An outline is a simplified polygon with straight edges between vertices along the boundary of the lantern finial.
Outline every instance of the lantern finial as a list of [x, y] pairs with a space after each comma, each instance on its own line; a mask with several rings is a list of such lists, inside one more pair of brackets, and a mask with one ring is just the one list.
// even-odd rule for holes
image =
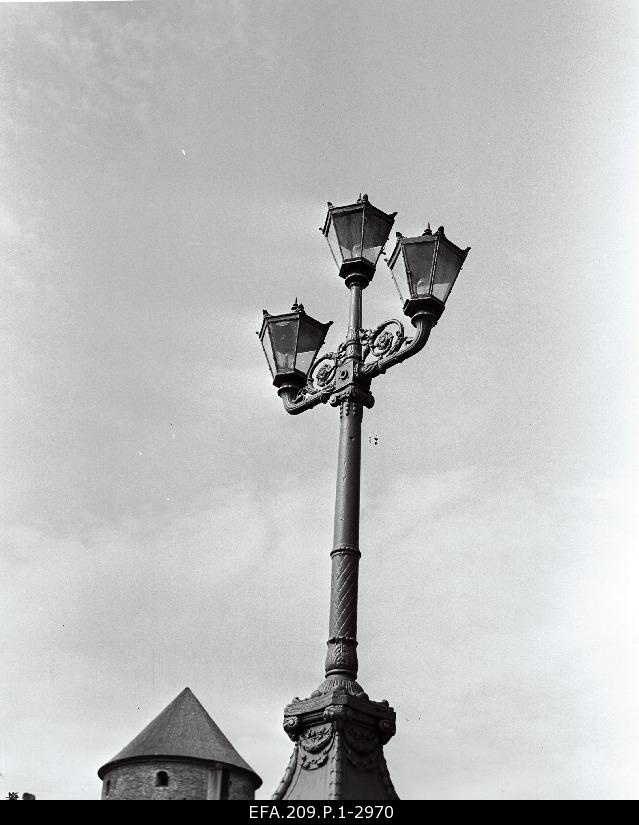
[[423, 236], [430, 235], [432, 235], [432, 232], [431, 227], [429, 222], [428, 222], [426, 230], [423, 232]]

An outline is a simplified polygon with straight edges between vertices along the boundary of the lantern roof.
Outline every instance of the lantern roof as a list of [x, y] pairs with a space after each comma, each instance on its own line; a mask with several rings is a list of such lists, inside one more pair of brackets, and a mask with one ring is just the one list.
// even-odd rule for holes
[[392, 219], [391, 225], [398, 212], [386, 213], [373, 205], [369, 200], [367, 194], [360, 195], [355, 203], [339, 206], [334, 206], [331, 202], [327, 202], [328, 210], [324, 224], [320, 229], [326, 237], [331, 221], [333, 215], [365, 209], [367, 213], [375, 214], [381, 217]]
[[465, 259], [471, 248], [462, 249], [452, 242], [445, 234], [445, 228], [441, 225], [433, 234], [429, 222], [426, 229], [420, 236], [406, 237], [401, 232], [396, 232], [396, 243], [394, 248], [388, 259], [388, 264], [391, 268], [396, 261], [403, 245], [425, 243], [435, 243], [441, 239]]

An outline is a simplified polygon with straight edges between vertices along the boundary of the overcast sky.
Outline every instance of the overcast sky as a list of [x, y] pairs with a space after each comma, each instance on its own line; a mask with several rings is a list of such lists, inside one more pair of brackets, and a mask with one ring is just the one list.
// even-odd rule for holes
[[[473, 247], [443, 315], [423, 353], [374, 382], [376, 406], [364, 416], [359, 680], [373, 699], [388, 699], [397, 710], [397, 734], [385, 749], [392, 777], [402, 798], [624, 798], [638, 795], [637, 444], [631, 430], [637, 408], [637, 104], [639, 8], [634, 0], [372, 0], [168, 2], [8, 3], [0, 5], [1, 60], [2, 496], [0, 691], [0, 794], [29, 791], [41, 798], [99, 798], [98, 770], [188, 684], [264, 783], [257, 795], [270, 797], [284, 772], [292, 746], [281, 727], [282, 710], [293, 696], [308, 696], [322, 679], [327, 628], [338, 412], [327, 406], [290, 418], [275, 394], [257, 337], [263, 310], [286, 312], [296, 296], [321, 321], [334, 320], [326, 345], [333, 350], [345, 333], [348, 296], [320, 232], [327, 202], [350, 203], [363, 191], [409, 235], [443, 224], [455, 244]], [[364, 297], [365, 327], [402, 313], [387, 267], [382, 263]]]

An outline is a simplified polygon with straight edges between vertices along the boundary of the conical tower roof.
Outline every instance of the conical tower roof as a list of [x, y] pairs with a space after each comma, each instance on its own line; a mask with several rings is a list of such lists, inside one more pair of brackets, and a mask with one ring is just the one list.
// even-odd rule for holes
[[139, 761], [151, 757], [177, 757], [183, 759], [196, 759], [223, 763], [251, 773], [257, 781], [256, 787], [261, 786], [261, 780], [237, 752], [189, 688], [187, 687], [123, 749], [98, 770], [98, 776], [102, 779], [106, 770], [115, 764], [131, 760]]

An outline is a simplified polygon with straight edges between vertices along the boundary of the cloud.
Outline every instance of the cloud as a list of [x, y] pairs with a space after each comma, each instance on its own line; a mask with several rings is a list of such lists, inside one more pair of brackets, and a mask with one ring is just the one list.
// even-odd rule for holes
[[[281, 708], [291, 697], [281, 674], [285, 670], [300, 692], [312, 690], [321, 679], [326, 616], [329, 558], [327, 541], [330, 504], [313, 522], [321, 530], [316, 537], [308, 535], [309, 501], [318, 496], [330, 503], [330, 480], [302, 485], [283, 480], [268, 501], [254, 497], [243, 485], [227, 485], [221, 477], [218, 488], [160, 519], [132, 518], [116, 529], [95, 530], [84, 541], [63, 539], [28, 526], [11, 528], [2, 552], [2, 577], [11, 595], [3, 604], [3, 675], [0, 686], [7, 773], [29, 776], [36, 793], [57, 780], [61, 796], [71, 794], [80, 782], [87, 783], [83, 795], [96, 796], [95, 768], [127, 741], [186, 684], [190, 684], [232, 740], [260, 773], [265, 771], [264, 750], [281, 750], [282, 768], [287, 760], [288, 743], [278, 724]], [[72, 754], [63, 772], [46, 765], [46, 754], [60, 747]], [[286, 572], [298, 570], [299, 587], [288, 587]], [[316, 666], [308, 669], [309, 646], [315, 652]], [[65, 728], [62, 721], [71, 712], [75, 723]], [[69, 782], [64, 779], [70, 765], [76, 772]], [[37, 604], [36, 610], [24, 611], [24, 603]], [[240, 721], [237, 706], [246, 707]]]
[[20, 238], [22, 231], [21, 224], [5, 205], [0, 202], [0, 239], [11, 241]]
[[6, 80], [6, 111], [21, 137], [58, 142], [63, 148], [104, 153], [124, 140], [142, 156], [162, 137], [168, 111], [187, 111], [189, 107], [201, 106], [206, 89], [201, 79], [225, 66], [230, 67], [245, 53], [261, 60], [266, 71], [273, 62], [277, 51], [268, 44], [273, 35], [269, 14], [259, 14], [261, 25], [254, 18], [256, 9], [238, 1], [224, 4], [188, 3], [188, 16], [180, 4], [162, 2], [89, 6], [68, 3], [57, 8], [40, 3], [8, 14], [7, 46], [12, 56], [12, 71]]

